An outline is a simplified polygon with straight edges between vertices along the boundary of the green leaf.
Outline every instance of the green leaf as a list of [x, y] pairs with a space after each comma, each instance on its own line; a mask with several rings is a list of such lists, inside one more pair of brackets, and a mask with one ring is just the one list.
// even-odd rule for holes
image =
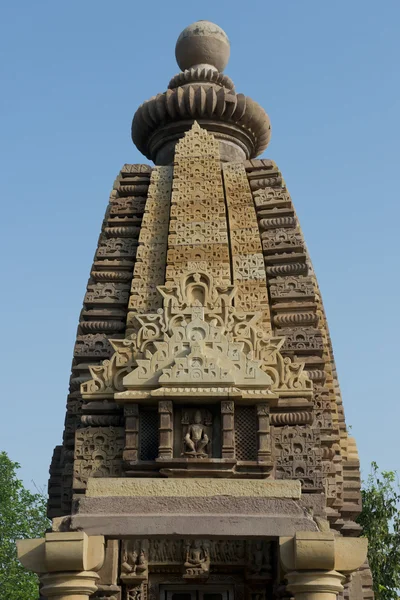
[[363, 535], [368, 537], [369, 542], [368, 559], [374, 582], [375, 600], [397, 600], [400, 586], [400, 514], [399, 510], [400, 490], [397, 480], [397, 474], [393, 471], [383, 471], [379, 474], [379, 468], [376, 462], [371, 462], [371, 472], [361, 492], [363, 506], [362, 511], [357, 520], [363, 528]]
[[21, 539], [43, 537], [46, 530], [51, 525], [46, 516], [46, 499], [43, 494], [38, 493], [34, 494], [25, 488], [21, 480], [17, 478], [17, 471], [21, 466], [17, 463], [11, 461], [5, 452], [0, 452], [0, 600], [37, 600], [38, 596], [39, 582], [36, 575], [25, 570], [17, 557], [16, 540]]

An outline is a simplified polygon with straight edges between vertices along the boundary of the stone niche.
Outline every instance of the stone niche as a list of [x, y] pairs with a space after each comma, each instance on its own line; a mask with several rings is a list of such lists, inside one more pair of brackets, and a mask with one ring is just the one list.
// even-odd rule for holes
[[176, 406], [174, 412], [174, 443], [173, 452], [174, 458], [199, 459], [221, 458], [221, 439], [220, 430], [221, 426], [220, 411], [220, 405], [219, 405], [195, 406]]

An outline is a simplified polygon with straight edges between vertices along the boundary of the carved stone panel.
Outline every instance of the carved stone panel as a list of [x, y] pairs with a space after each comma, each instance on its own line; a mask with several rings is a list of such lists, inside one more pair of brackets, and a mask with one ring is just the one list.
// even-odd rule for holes
[[272, 578], [272, 574], [273, 570], [272, 565], [272, 542], [266, 541], [249, 541], [247, 544], [248, 559], [247, 564], [247, 574], [246, 578], [249, 580], [258, 581], [264, 581]]
[[242, 461], [257, 461], [258, 451], [257, 426], [257, 416], [254, 406], [237, 406], [235, 412], [235, 453], [236, 459]]
[[148, 576], [149, 543], [146, 538], [142, 540], [125, 540], [122, 542], [121, 555], [121, 578], [125, 583], [129, 583], [131, 585], [138, 585], [147, 580]]
[[74, 474], [73, 489], [85, 489], [89, 477], [119, 477], [122, 473], [122, 453], [124, 446], [124, 428], [118, 427], [91, 427], [76, 430], [75, 437]]
[[273, 434], [275, 449], [276, 479], [297, 479], [301, 481], [303, 489], [309, 491], [318, 490], [322, 491], [323, 487], [323, 476], [322, 451], [319, 430], [306, 426], [285, 426], [281, 428], [273, 427]]
[[210, 573], [210, 556], [209, 541], [207, 540], [194, 539], [190, 541], [185, 541], [185, 550], [183, 579], [194, 581], [203, 581], [207, 579]]

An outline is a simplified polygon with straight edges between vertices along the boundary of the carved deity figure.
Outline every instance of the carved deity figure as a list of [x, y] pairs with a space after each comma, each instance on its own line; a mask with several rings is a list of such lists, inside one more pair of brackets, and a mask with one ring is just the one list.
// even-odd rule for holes
[[208, 549], [200, 540], [195, 540], [191, 543], [188, 543], [186, 547], [186, 553], [184, 565], [186, 571], [186, 575], [195, 577], [196, 576], [203, 576], [209, 572], [210, 562], [210, 557]]
[[184, 439], [185, 454], [190, 455], [194, 455], [202, 457], [207, 457], [208, 455], [205, 449], [209, 441], [208, 437], [203, 426], [201, 412], [197, 410], [194, 415], [194, 422], [190, 424]]
[[124, 580], [137, 580], [141, 581], [147, 577], [148, 563], [143, 547], [138, 550], [133, 544], [128, 543], [125, 547], [122, 557], [121, 570], [121, 575]]
[[253, 575], [257, 577], [263, 577], [268, 576], [271, 570], [271, 566], [270, 547], [269, 545], [259, 541], [254, 543], [251, 554], [250, 561], [250, 570]]

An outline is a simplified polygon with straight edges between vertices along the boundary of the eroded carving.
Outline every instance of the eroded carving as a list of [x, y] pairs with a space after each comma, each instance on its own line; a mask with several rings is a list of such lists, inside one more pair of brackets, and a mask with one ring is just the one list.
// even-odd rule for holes
[[303, 489], [308, 490], [323, 490], [323, 475], [322, 452], [320, 436], [319, 430], [306, 426], [285, 426], [281, 428], [274, 428], [273, 437], [274, 437], [276, 457], [276, 477], [279, 479], [299, 479], [302, 483]]
[[74, 489], [85, 489], [88, 477], [107, 477], [120, 476], [122, 473], [121, 461], [124, 444], [124, 429], [121, 427], [90, 427], [76, 430], [75, 439], [74, 468], [74, 480], [73, 485]]
[[203, 580], [208, 578], [210, 570], [210, 554], [208, 541], [196, 539], [186, 544], [185, 554], [184, 571], [183, 579]]
[[205, 458], [209, 456], [209, 447], [210, 438], [207, 432], [207, 423], [209, 429], [210, 423], [210, 417], [206, 414], [204, 418], [200, 410], [195, 410], [193, 417], [193, 419], [189, 419], [189, 415], [186, 411], [182, 420], [182, 423], [185, 431], [183, 441], [183, 455], [190, 458]]
[[126, 583], [135, 584], [133, 583], [139, 584], [148, 579], [148, 540], [128, 540], [122, 542], [121, 565], [121, 579]]

